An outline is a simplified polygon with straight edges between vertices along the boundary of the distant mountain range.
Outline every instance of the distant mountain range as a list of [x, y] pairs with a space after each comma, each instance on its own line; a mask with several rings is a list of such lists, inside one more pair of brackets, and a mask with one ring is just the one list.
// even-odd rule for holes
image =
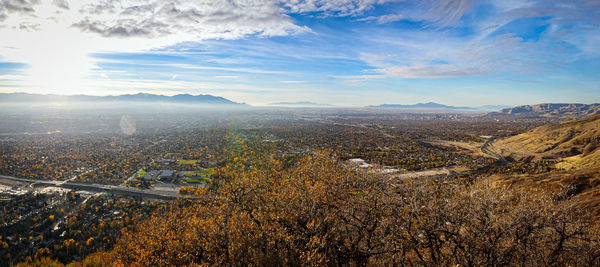
[[373, 108], [381, 108], [404, 109], [436, 109], [459, 110], [474, 110], [487, 111], [500, 110], [504, 108], [508, 108], [510, 106], [497, 105], [499, 106], [488, 105], [476, 107], [468, 107], [452, 106], [431, 102], [426, 103], [419, 103], [410, 105], [398, 104], [392, 104], [372, 105], [366, 107]]
[[[559, 119], [573, 119], [582, 118], [594, 114], [600, 114], [600, 103], [590, 104], [564, 103], [548, 103], [533, 105], [527, 105], [512, 107], [500, 105], [487, 105], [474, 107], [460, 106], [452, 106], [431, 102], [408, 105], [404, 104], [387, 104], [366, 106], [369, 108], [396, 109], [462, 110], [469, 111], [490, 111], [486, 116], [494, 117], [515, 116], [526, 118], [545, 117]], [[242, 106], [249, 106], [244, 103], [238, 103], [222, 97], [205, 94], [196, 95], [186, 94], [180, 94], [172, 96], [158, 95], [145, 93], [103, 96], [79, 95], [32, 94], [26, 93], [0, 93], [0, 103], [23, 103], [30, 102], [41, 103], [64, 102], [134, 102], [143, 103], [147, 102], [187, 104], [191, 105], [200, 104]], [[303, 101], [297, 102], [280, 102], [268, 104], [271, 106], [292, 107], [335, 107], [334, 105]]]
[[518, 106], [504, 109], [498, 112], [493, 112], [489, 114], [492, 116], [501, 116], [514, 115], [522, 117], [552, 117], [575, 118], [581, 118], [595, 114], [600, 114], [600, 104], [597, 103], [593, 104], [558, 103], [545, 103], [543, 104]]
[[142, 93], [111, 96], [72, 95], [55, 95], [51, 94], [45, 95], [39, 94], [17, 93], [0, 93], [0, 102], [7, 103], [34, 102], [153, 102], [174, 103], [197, 104], [208, 104], [231, 105], [245, 105], [247, 104], [234, 102], [225, 98], [211, 95], [200, 95], [180, 94], [172, 96], [168, 96]]
[[321, 104], [313, 102], [303, 101], [299, 101], [301, 102], [280, 102], [268, 104], [268, 105], [273, 106], [280, 106], [299, 107], [333, 107], [333, 105], [327, 104]]
[[367, 107], [372, 108], [420, 109], [458, 110], [477, 111], [492, 111], [487, 115], [492, 117], [513, 116], [532, 118], [537, 117], [544, 117], [562, 119], [576, 119], [595, 114], [600, 114], [600, 104], [556, 103], [548, 103], [533, 105], [527, 105], [511, 107], [500, 105], [490, 105], [475, 107], [453, 106], [430, 102], [426, 103], [419, 103], [411, 105], [395, 104], [386, 104]]

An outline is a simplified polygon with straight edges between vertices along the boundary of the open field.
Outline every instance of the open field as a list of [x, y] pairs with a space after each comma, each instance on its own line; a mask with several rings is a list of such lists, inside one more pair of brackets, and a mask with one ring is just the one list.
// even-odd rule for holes
[[180, 159], [182, 160], [178, 160], [177, 163], [178, 164], [195, 164], [199, 161], [198, 160], [184, 159]]
[[200, 176], [207, 177], [211, 176], [214, 172], [214, 168], [209, 168], [207, 169], [199, 170], [188, 172], [187, 172], [183, 175], [188, 176]]

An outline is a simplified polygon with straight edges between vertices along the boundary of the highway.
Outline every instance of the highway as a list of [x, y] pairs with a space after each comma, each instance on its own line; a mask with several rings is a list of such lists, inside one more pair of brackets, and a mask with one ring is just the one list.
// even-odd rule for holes
[[98, 192], [103, 192], [109, 194], [133, 196], [156, 199], [175, 199], [179, 197], [198, 198], [197, 196], [182, 195], [175, 191], [161, 191], [149, 189], [142, 189], [122, 186], [95, 184], [83, 183], [79, 183], [68, 181], [42, 180], [14, 177], [12, 176], [0, 175], [0, 183], [7, 181], [31, 184], [37, 184], [63, 188], [81, 191]]

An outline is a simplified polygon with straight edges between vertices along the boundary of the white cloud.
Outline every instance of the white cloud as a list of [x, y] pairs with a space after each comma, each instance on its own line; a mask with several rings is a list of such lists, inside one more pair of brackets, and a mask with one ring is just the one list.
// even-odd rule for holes
[[[445, 1], [421, 1], [420, 10], [402, 10], [409, 20], [421, 20], [441, 27], [430, 27], [413, 31], [374, 31], [367, 33], [360, 39], [370, 40], [359, 53], [361, 60], [378, 69], [383, 76], [398, 78], [437, 78], [477, 76], [502, 73], [521, 74], [559, 72], [570, 63], [582, 59], [597, 58], [600, 54], [596, 48], [600, 43], [598, 23], [600, 23], [600, 5], [593, 1], [543, 0], [492, 0], [493, 8], [486, 6], [486, 12], [494, 15], [476, 20], [459, 20], [472, 10], [480, 7], [475, 2], [465, 0]], [[495, 35], [494, 31], [523, 18], [547, 18], [548, 27], [544, 32], [527, 35], [507, 32], [503, 35]], [[455, 25], [473, 31], [466, 34], [452, 32]], [[364, 78], [379, 78], [381, 77], [367, 74]], [[363, 19], [374, 21], [378, 17], [368, 17]], [[523, 27], [529, 26], [527, 20], [523, 20]]]
[[65, 0], [53, 0], [52, 3], [54, 5], [60, 8], [68, 10], [70, 9], [69, 6], [68, 2]]
[[[180, 69], [197, 70], [213, 70], [244, 73], [261, 74], [291, 74], [292, 72], [283, 71], [269, 70], [250, 68], [244, 68], [226, 67], [204, 66], [200, 65], [184, 64], [160, 64], [160, 66], [180, 68]], [[146, 65], [153, 65], [151, 64], [143, 64]]]
[[80, 6], [79, 11], [82, 17], [72, 25], [84, 31], [96, 33], [106, 37], [153, 37], [182, 34], [193, 36], [194, 40], [211, 39], [236, 39], [251, 34], [256, 34], [264, 36], [273, 36], [286, 35], [303, 31], [305, 28], [294, 24], [293, 20], [288, 16], [284, 14], [284, 10], [274, 1], [262, 0], [247, 1], [241, 0], [228, 1], [222, 0], [204, 0], [191, 2], [169, 1], [139, 1], [122, 1], [117, 4], [113, 2], [95, 3], [89, 3]]
[[478, 68], [468, 68], [447, 64], [442, 65], [411, 66], [399, 66], [382, 69], [381, 72], [387, 76], [399, 78], [449, 78], [464, 77], [481, 76], [487, 74], [486, 72]]
[[400, 2], [404, 0], [281, 0], [281, 5], [287, 9], [292, 13], [322, 12], [326, 15], [342, 16], [359, 15], [366, 11], [371, 10], [376, 5], [391, 2]]
[[33, 7], [41, 2], [39, 1], [41, 0], [4, 0], [0, 1], [0, 10], [2, 10], [5, 12], [10, 13], [12, 12], [24, 14], [22, 13], [33, 13], [34, 11]]
[[448, 26], [454, 24], [473, 8], [474, 0], [425, 0], [424, 3], [428, 5], [429, 10], [424, 18], [435, 22], [441, 26]]
[[[191, 40], [214, 39], [235, 39], [251, 34], [266, 36], [286, 35], [304, 31], [305, 28], [294, 24], [293, 20], [285, 14], [285, 10], [279, 6], [277, 2], [268, 0], [203, 0], [190, 2], [153, 0], [95, 1], [87, 0], [81, 1], [51, 0], [3, 0], [0, 4], [0, 12], [3, 16], [4, 20], [3, 26], [15, 28], [24, 23], [60, 23], [77, 28], [84, 32], [98, 34], [104, 37], [159, 37], [169, 35], [187, 35]], [[18, 17], [11, 22], [10, 17]], [[27, 18], [22, 14], [31, 14]]]
[[373, 69], [367, 69], [368, 75], [345, 77], [352, 78], [374, 79], [384, 77], [397, 78], [426, 78], [433, 79], [438, 78], [469, 77], [508, 72], [515, 73], [527, 73], [540, 71], [547, 67], [544, 63], [562, 61], [564, 57], [558, 55], [556, 50], [536, 44], [523, 44], [522, 39], [509, 34], [481, 40], [474, 38], [453, 38], [438, 32], [412, 32], [400, 35], [391, 35], [385, 36], [371, 35], [372, 39], [383, 42], [388, 49], [382, 53], [376, 45], [365, 44], [366, 47], [374, 47], [375, 49], [361, 53], [359, 58], [378, 70], [373, 73]]
[[400, 14], [386, 14], [388, 15], [376, 16], [370, 16], [356, 20], [359, 21], [373, 21], [377, 23], [378, 24], [384, 24], [398, 21], [408, 18], [404, 15]]
[[[14, 29], [31, 25], [43, 25], [47, 23], [60, 23], [68, 27], [74, 27], [84, 32], [97, 34], [103, 37], [114, 37], [118, 38], [139, 37], [153, 38], [165, 36], [179, 36], [178, 40], [231, 39], [236, 39], [252, 34], [264, 36], [278, 36], [292, 34], [310, 30], [296, 23], [286, 14], [295, 13], [319, 12], [325, 16], [333, 15], [338, 16], [359, 15], [379, 4], [402, 0], [200, 0], [196, 1], [130, 0], [113, 1], [73, 0], [0, 0], [0, 26]], [[390, 22], [400, 19], [400, 15], [388, 15], [377, 19], [378, 23]], [[23, 14], [29, 14], [28, 18]]]

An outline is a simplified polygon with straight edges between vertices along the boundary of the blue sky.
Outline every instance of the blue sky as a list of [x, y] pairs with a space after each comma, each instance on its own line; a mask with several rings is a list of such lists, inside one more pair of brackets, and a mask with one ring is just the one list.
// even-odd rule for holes
[[600, 102], [600, 1], [529, 0], [422, 0], [418, 1], [358, 0], [210, 0], [188, 1], [129, 0], [125, 1], [0, 0], [0, 92], [16, 92], [109, 95], [142, 92], [171, 95], [181, 93], [218, 95], [237, 101], [257, 105], [279, 102], [309, 101], [347, 106], [357, 106], [388, 103], [407, 104], [432, 101], [452, 105], [515, 105], [548, 102]]

